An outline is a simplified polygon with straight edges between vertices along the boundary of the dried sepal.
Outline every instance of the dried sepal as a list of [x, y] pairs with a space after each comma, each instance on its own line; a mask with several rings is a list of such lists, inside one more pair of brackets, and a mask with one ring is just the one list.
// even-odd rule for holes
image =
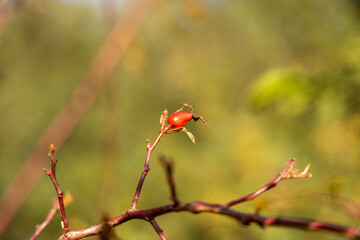
[[183, 128], [177, 128], [173, 129], [168, 129], [166, 132], [166, 134], [170, 134], [177, 133], [183, 131]]
[[192, 111], [190, 112], [193, 112], [193, 107], [192, 106], [187, 104], [187, 103], [184, 102], [182, 107], [175, 112], [180, 112], [184, 110], [184, 108], [188, 108]]
[[163, 132], [166, 126], [167, 119], [168, 117], [168, 110], [166, 109], [164, 109], [160, 117], [160, 126], [161, 124], [160, 132]]
[[196, 117], [203, 122], [206, 126], [210, 128], [210, 126], [207, 122], [207, 120], [206, 120], [202, 117], [194, 116]]
[[300, 172], [299, 173], [299, 169], [297, 169], [295, 163], [295, 159], [291, 159], [285, 168], [282, 173], [282, 179], [299, 178], [308, 178], [312, 177], [312, 174], [308, 172], [310, 168], [311, 164], [308, 164], [304, 170]]
[[193, 135], [190, 131], [185, 128], [182, 128], [181, 131], [183, 131], [187, 134], [191, 141], [195, 144], [195, 139]]
[[304, 170], [300, 172], [295, 174], [295, 177], [298, 178], [308, 178], [312, 177], [312, 174], [310, 173], [308, 173], [308, 171], [310, 168], [311, 164], [309, 163], [305, 168]]
[[181, 127], [181, 128], [170, 129], [166, 131], [167, 134], [171, 134], [181, 132], [185, 132], [193, 143], [195, 144], [195, 138], [191, 132], [187, 129], [185, 127]]

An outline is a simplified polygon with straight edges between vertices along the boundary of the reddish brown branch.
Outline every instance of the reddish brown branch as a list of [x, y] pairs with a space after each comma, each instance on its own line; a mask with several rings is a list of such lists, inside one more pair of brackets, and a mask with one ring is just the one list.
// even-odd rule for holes
[[310, 165], [306, 165], [308, 166], [302, 172], [298, 173], [298, 171], [295, 166], [295, 159], [290, 159], [285, 168], [269, 183], [265, 185], [261, 188], [254, 192], [239, 199], [234, 200], [227, 203], [222, 207], [227, 208], [243, 202], [252, 200], [258, 196], [274, 187], [282, 180], [293, 178], [306, 178], [311, 177], [311, 174], [309, 173], [308, 172]]
[[[341, 234], [356, 239], [360, 239], [360, 232], [358, 228], [329, 223], [311, 219], [295, 218], [283, 217], [263, 216], [256, 214], [252, 214], [242, 213], [229, 208], [223, 208], [221, 204], [214, 204], [198, 201], [186, 203], [181, 202], [176, 206], [173, 204], [165, 205], [155, 208], [144, 210], [136, 210], [128, 211], [115, 218], [109, 220], [108, 225], [114, 227], [132, 219], [142, 219], [144, 220], [153, 219], [158, 216], [173, 212], [191, 212], [196, 214], [205, 212], [223, 215], [230, 217], [239, 221], [244, 225], [248, 225], [253, 222], [262, 227], [271, 226], [278, 226], [308, 230], [321, 230]], [[102, 224], [98, 224], [78, 231], [72, 231], [67, 234], [67, 239], [72, 240], [100, 234], [102, 228]], [[59, 239], [65, 240], [64, 235]]]
[[147, 140], [147, 153], [144, 168], [141, 175], [138, 185], [136, 189], [134, 197], [132, 203], [131, 209], [136, 209], [140, 193], [146, 176], [150, 169], [149, 167], [150, 159], [152, 152], [153, 151], [160, 140], [161, 138], [167, 130], [169, 128], [165, 128], [162, 132], [161, 130], [157, 137], [152, 146], [150, 143], [150, 140]]
[[43, 169], [51, 179], [54, 185], [58, 198], [59, 210], [62, 220], [62, 226], [66, 235], [70, 230], [70, 229], [66, 215], [65, 211], [65, 207], [63, 197], [63, 193], [61, 190], [56, 177], [56, 166], [57, 160], [55, 156], [55, 152], [56, 150], [53, 144], [51, 144], [50, 147], [50, 151], [49, 155], [51, 162], [51, 170], [47, 169]]
[[154, 219], [150, 219], [149, 221], [159, 236], [161, 240], [167, 240], [166, 236], [164, 235], [163, 230], [162, 230]]
[[153, 151], [160, 140], [164, 133], [171, 129], [171, 125], [166, 126], [167, 110], [164, 110], [160, 119], [160, 132], [152, 145], [149, 139], [147, 143], [147, 152], [144, 169], [142, 173], [133, 199], [131, 208], [122, 214], [100, 224], [96, 225], [77, 231], [70, 232], [65, 213], [64, 205], [62, 202], [62, 193], [57, 182], [55, 175], [56, 160], [54, 147], [52, 145], [50, 156], [52, 164], [51, 170], [45, 170], [47, 174], [51, 177], [58, 194], [60, 212], [63, 219], [65, 234], [58, 239], [64, 240], [79, 239], [94, 235], [98, 235], [105, 231], [104, 229], [108, 230], [132, 219], [141, 219], [149, 222], [153, 227], [161, 239], [166, 240], [162, 230], [155, 220], [156, 217], [162, 215], [172, 212], [179, 212], [183, 211], [195, 213], [195, 214], [205, 212], [223, 215], [233, 218], [239, 221], [244, 225], [248, 225], [253, 222], [262, 227], [269, 226], [280, 226], [310, 230], [321, 230], [333, 232], [357, 239], [360, 239], [360, 231], [356, 228], [309, 219], [282, 217], [270, 217], [262, 216], [256, 213], [252, 214], [243, 213], [230, 208], [230, 207], [243, 202], [251, 200], [268, 190], [276, 186], [279, 181], [291, 178], [307, 178], [312, 176], [308, 172], [310, 164], [302, 172], [298, 172], [295, 166], [295, 160], [291, 159], [283, 170], [269, 183], [255, 192], [239, 199], [234, 200], [224, 204], [215, 204], [199, 201], [195, 201], [187, 203], [182, 202], [177, 198], [175, 186], [175, 181], [173, 177], [173, 165], [167, 160], [164, 157], [162, 161], [166, 169], [168, 181], [171, 189], [173, 204], [163, 205], [158, 207], [145, 210], [139, 210], [136, 208], [141, 190], [146, 176], [149, 170], [150, 157]]
[[29, 240], [35, 240], [46, 227], [50, 224], [53, 219], [55, 215], [58, 210], [58, 203], [56, 198], [55, 200], [52, 207], [44, 221], [39, 225], [36, 226], [36, 229], [34, 233], [30, 238]]
[[[34, 233], [30, 238], [29, 240], [35, 240], [46, 227], [50, 224], [53, 219], [55, 215], [59, 209], [58, 199], [56, 197], [53, 202], [52, 208], [50, 210], [44, 221], [39, 225], [36, 226], [36, 229]], [[66, 193], [64, 203], [65, 207], [70, 204], [73, 200], [73, 197], [69, 194], [71, 193]]]
[[[255, 223], [262, 227], [271, 226], [278, 226], [308, 230], [321, 230], [341, 234], [356, 239], [360, 239], [360, 233], [359, 229], [355, 227], [351, 227], [310, 219], [283, 217], [263, 216], [256, 214], [251, 214], [243, 213], [227, 207], [228, 204], [215, 204], [197, 201], [186, 203], [177, 200], [176, 204], [170, 204], [150, 209], [144, 210], [129, 209], [129, 210], [119, 216], [109, 220], [107, 223], [108, 226], [115, 227], [127, 221], [134, 219], [142, 219], [147, 221], [154, 220], [153, 222], [150, 222], [161, 238], [162, 231], [156, 223], [154, 219], [158, 216], [174, 212], [191, 212], [195, 214], [206, 212], [216, 214], [224, 215], [235, 219], [245, 225], [249, 225], [251, 223]], [[241, 199], [246, 199], [239, 202], [240, 199], [230, 202], [233, 203], [231, 206], [250, 199], [250, 197], [255, 197], [275, 186], [281, 179], [309, 177], [308, 171], [308, 167], [299, 174], [295, 168], [294, 161], [292, 158], [284, 169], [274, 180], [257, 191]], [[82, 229], [83, 230], [69, 232], [67, 236], [69, 240], [74, 239], [80, 239], [85, 237], [99, 234], [102, 228], [101, 224]], [[168, 176], [172, 176], [172, 166], [166, 159], [165, 164]], [[169, 185], [173, 185], [173, 181], [169, 181]], [[63, 235], [60, 239], [65, 239]]]
[[170, 159], [169, 161], [165, 156], [160, 157], [160, 161], [165, 169], [166, 170], [167, 180], [170, 187], [171, 194], [171, 198], [175, 205], [177, 205], [179, 202], [176, 191], [175, 180], [175, 179], [173, 176], [173, 163]]

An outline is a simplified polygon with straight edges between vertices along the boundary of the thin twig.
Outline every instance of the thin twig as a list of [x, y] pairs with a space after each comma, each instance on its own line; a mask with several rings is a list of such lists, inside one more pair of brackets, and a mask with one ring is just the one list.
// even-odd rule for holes
[[[53, 219], [55, 215], [59, 209], [58, 199], [56, 197], [53, 202], [52, 208], [50, 210], [44, 221], [39, 225], [36, 226], [36, 229], [34, 233], [29, 239], [30, 240], [35, 240], [46, 227], [50, 224]], [[65, 207], [70, 204], [73, 200], [73, 198], [70, 193], [67, 192], [65, 195], [64, 203]]]
[[169, 160], [164, 156], [163, 155], [160, 159], [160, 161], [165, 169], [166, 171], [167, 178], [170, 188], [171, 194], [171, 198], [175, 205], [179, 204], [179, 200], [177, 196], [175, 183], [175, 179], [173, 175], [173, 162]]
[[311, 177], [311, 174], [309, 173], [308, 172], [310, 165], [307, 166], [304, 171], [303, 171], [299, 173], [295, 166], [294, 161], [295, 163], [295, 159], [290, 159], [290, 160], [282, 171], [269, 183], [265, 185], [261, 188], [254, 192], [239, 199], [234, 200], [227, 203], [222, 207], [227, 208], [243, 202], [252, 200], [257, 197], [263, 193], [276, 186], [281, 180], [293, 178], [306, 178]]
[[161, 138], [168, 129], [167, 126], [162, 132], [161, 130], [153, 144], [151, 146], [150, 140], [147, 140], [147, 153], [144, 168], [141, 175], [138, 185], [136, 189], [134, 197], [132, 203], [131, 209], [136, 209], [140, 193], [146, 176], [150, 169], [149, 167], [150, 159], [152, 152], [153, 151], [160, 140]]
[[39, 225], [36, 226], [36, 229], [34, 233], [29, 239], [30, 240], [35, 240], [40, 234], [50, 223], [53, 219], [55, 215], [58, 210], [58, 203], [56, 198], [55, 201], [54, 200], [53, 205], [44, 221]]
[[167, 240], [166, 236], [164, 235], [163, 230], [162, 230], [154, 219], [150, 219], [149, 221], [155, 230], [158, 234], [161, 240]]
[[[243, 213], [227, 207], [223, 207], [226, 205], [208, 203], [200, 201], [196, 201], [185, 203], [178, 201], [177, 205], [173, 204], [169, 204], [146, 210], [142, 210], [130, 209], [121, 215], [109, 220], [107, 223], [108, 226], [115, 227], [123, 223], [132, 219], [153, 220], [158, 216], [174, 212], [191, 212], [196, 214], [205, 212], [223, 215], [230, 217], [239, 221], [244, 225], [248, 225], [253, 222], [262, 227], [271, 226], [279, 226], [313, 231], [320, 230], [337, 233], [356, 239], [360, 239], [360, 232], [359, 228], [346, 226], [310, 219], [284, 217], [262, 216], [256, 213], [252, 214]], [[281, 173], [271, 182], [264, 186], [270, 186], [274, 187], [273, 182], [277, 183], [280, 175], [283, 179], [309, 177], [308, 171], [308, 167], [303, 171], [298, 174], [294, 164], [294, 159], [291, 159]], [[81, 230], [68, 233], [67, 240], [80, 239], [85, 237], [100, 234], [102, 227], [101, 223]], [[257, 190], [260, 194], [270, 189], [272, 187], [268, 187]], [[156, 231], [160, 231], [155, 221], [152, 224]], [[172, 165], [166, 165], [170, 168], [166, 170], [172, 172]], [[251, 194], [247, 196], [258, 196], [259, 194]], [[236, 200], [234, 204], [238, 204], [240, 200]], [[59, 239], [64, 240], [64, 235]], [[249, 197], [243, 199], [249, 200]], [[169, 182], [170, 186], [173, 183]], [[263, 192], [259, 190], [264, 189]]]
[[[178, 199], [175, 190], [175, 181], [173, 177], [173, 165], [165, 159], [163, 163], [166, 169], [172, 196], [174, 203], [161, 206], [145, 210], [140, 210], [136, 209], [140, 193], [146, 176], [149, 171], [149, 165], [152, 152], [155, 148], [163, 135], [171, 128], [171, 125], [166, 126], [167, 110], [165, 109], [162, 114], [160, 120], [160, 132], [152, 146], [149, 139], [147, 142], [147, 153], [144, 168], [139, 181], [132, 204], [131, 208], [122, 214], [107, 221], [78, 231], [67, 232], [58, 239], [64, 240], [79, 239], [94, 235], [99, 235], [104, 230], [104, 226], [112, 228], [132, 219], [141, 219], [150, 222], [161, 239], [166, 240], [162, 230], [155, 220], [156, 217], [162, 215], [172, 212], [179, 212], [184, 211], [191, 212], [196, 214], [206, 212], [217, 214], [226, 215], [239, 221], [245, 225], [249, 225], [252, 221], [262, 227], [269, 226], [280, 226], [310, 230], [321, 230], [339, 233], [356, 239], [360, 239], [360, 232], [358, 228], [346, 226], [309, 219], [298, 218], [262, 216], [257, 213], [253, 214], [248, 214], [240, 212], [230, 208], [230, 207], [245, 201], [251, 200], [268, 190], [276, 186], [278, 182], [284, 179], [297, 178], [307, 178], [312, 176], [308, 172], [310, 165], [299, 173], [295, 166], [295, 160], [291, 159], [283, 170], [269, 183], [255, 192], [239, 199], [234, 200], [224, 204], [216, 204], [199, 201], [184, 203]], [[60, 200], [62, 196], [55, 177], [55, 172], [56, 160], [54, 156], [55, 151], [52, 145], [52, 171], [45, 170], [54, 181], [54, 185], [57, 190], [59, 198], [60, 211], [62, 207]], [[65, 223], [66, 218], [64, 210], [62, 217], [64, 216], [63, 221]]]
[[70, 229], [66, 215], [64, 202], [63, 199], [63, 191], [61, 190], [56, 177], [56, 166], [57, 160], [55, 156], [56, 149], [55, 148], [53, 144], [51, 144], [50, 147], [50, 151], [49, 155], [51, 162], [51, 170], [47, 169], [43, 169], [46, 173], [51, 179], [54, 185], [58, 198], [59, 210], [62, 220], [62, 226], [64, 230], [65, 234], [66, 238], [66, 234], [70, 231]]

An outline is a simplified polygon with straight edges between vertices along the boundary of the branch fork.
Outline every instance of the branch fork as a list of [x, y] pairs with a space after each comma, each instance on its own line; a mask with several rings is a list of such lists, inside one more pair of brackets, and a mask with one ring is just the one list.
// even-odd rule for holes
[[[168, 123], [168, 112], [166, 108], [162, 113], [160, 119], [160, 130], [158, 135], [153, 144], [148, 139], [146, 146], [147, 152], [143, 171], [142, 172], [132, 202], [131, 207], [122, 214], [111, 219], [107, 219], [102, 223], [76, 231], [70, 231], [65, 212], [65, 205], [63, 199], [63, 194], [56, 179], [55, 170], [57, 160], [55, 156], [55, 147], [51, 144], [50, 149], [51, 170], [44, 169], [51, 179], [58, 195], [58, 203], [60, 214], [62, 218], [64, 233], [59, 239], [64, 240], [80, 239], [88, 236], [101, 235], [105, 231], [109, 232], [112, 228], [132, 219], [141, 219], [150, 223], [161, 240], [167, 239], [163, 231], [155, 220], [156, 217], [172, 212], [180, 212], [184, 211], [197, 214], [205, 212], [224, 215], [232, 218], [240, 222], [245, 225], [249, 225], [252, 221], [262, 227], [269, 226], [279, 226], [295, 228], [299, 228], [307, 230], [322, 230], [339, 233], [356, 239], [360, 239], [360, 232], [358, 228], [328, 223], [310, 219], [291, 218], [283, 217], [268, 217], [259, 215], [258, 212], [251, 214], [243, 213], [233, 209], [231, 207], [246, 201], [250, 201], [274, 187], [282, 180], [290, 179], [307, 178], [313, 176], [309, 172], [310, 164], [302, 171], [298, 170], [295, 165], [295, 159], [290, 159], [283, 170], [270, 182], [252, 193], [224, 204], [209, 203], [201, 201], [185, 202], [180, 201], [177, 195], [175, 179], [173, 175], [173, 162], [162, 155], [160, 160], [165, 170], [168, 184], [169, 184], [172, 203], [145, 210], [138, 210], [137, 206], [141, 190], [146, 177], [150, 169], [149, 167], [151, 155], [153, 151], [165, 133], [174, 133], [174, 129], [172, 125]], [[183, 107], [189, 106], [185, 103]]]

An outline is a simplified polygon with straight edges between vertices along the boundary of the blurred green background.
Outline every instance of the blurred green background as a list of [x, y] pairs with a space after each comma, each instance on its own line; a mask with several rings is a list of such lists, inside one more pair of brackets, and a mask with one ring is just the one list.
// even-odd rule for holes
[[[193, 106], [196, 114], [206, 117], [212, 128], [200, 123], [189, 123], [187, 127], [195, 136], [198, 143], [194, 146], [184, 133], [165, 136], [153, 153], [151, 168], [140, 196], [139, 209], [149, 208], [170, 202], [165, 175], [158, 161], [160, 155], [174, 159], [179, 198], [184, 201], [202, 200], [208, 202], [224, 203], [252, 192], [271, 180], [284, 166], [291, 157], [295, 157], [300, 170], [311, 162], [312, 179], [284, 181], [254, 201], [234, 207], [239, 211], [254, 212], [256, 208], [261, 208], [261, 214], [305, 217], [355, 226], [360, 222], [357, 206], [349, 213], [346, 207], [335, 206], [325, 195], [347, 199], [360, 203], [360, 60], [360, 28], [359, 1], [341, 0], [298, 1], [248, 0], [237, 1], [215, 0], [175, 0], [161, 2], [143, 28], [92, 107], [68, 140], [58, 151], [57, 177], [63, 190], [72, 192], [76, 200], [67, 209], [70, 228], [74, 230], [98, 223], [104, 214], [114, 217], [129, 208], [145, 159], [146, 139], [154, 140], [159, 130], [159, 116], [165, 107], [174, 112], [185, 101]], [[14, 15], [0, 35], [0, 194], [5, 190], [39, 137], [69, 98], [89, 67], [92, 59], [103, 42], [113, 23], [126, 9], [127, 1], [94, 1], [90, 3], [72, 1], [42, 0], [38, 1], [17, 1]], [[339, 235], [271, 227], [262, 229], [254, 225], [245, 227], [226, 217], [208, 214], [173, 213], [159, 217], [158, 222], [169, 239], [344, 239]], [[36, 224], [41, 223], [51, 207], [55, 192], [49, 179], [44, 173], [42, 179], [3, 235], [1, 239], [27, 239], [33, 232]], [[115, 228], [116, 235], [122, 239], [159, 239], [148, 222], [133, 220]], [[59, 215], [38, 239], [57, 239], [62, 233]], [[105, 5], [113, 4], [117, 7], [109, 8]]]

